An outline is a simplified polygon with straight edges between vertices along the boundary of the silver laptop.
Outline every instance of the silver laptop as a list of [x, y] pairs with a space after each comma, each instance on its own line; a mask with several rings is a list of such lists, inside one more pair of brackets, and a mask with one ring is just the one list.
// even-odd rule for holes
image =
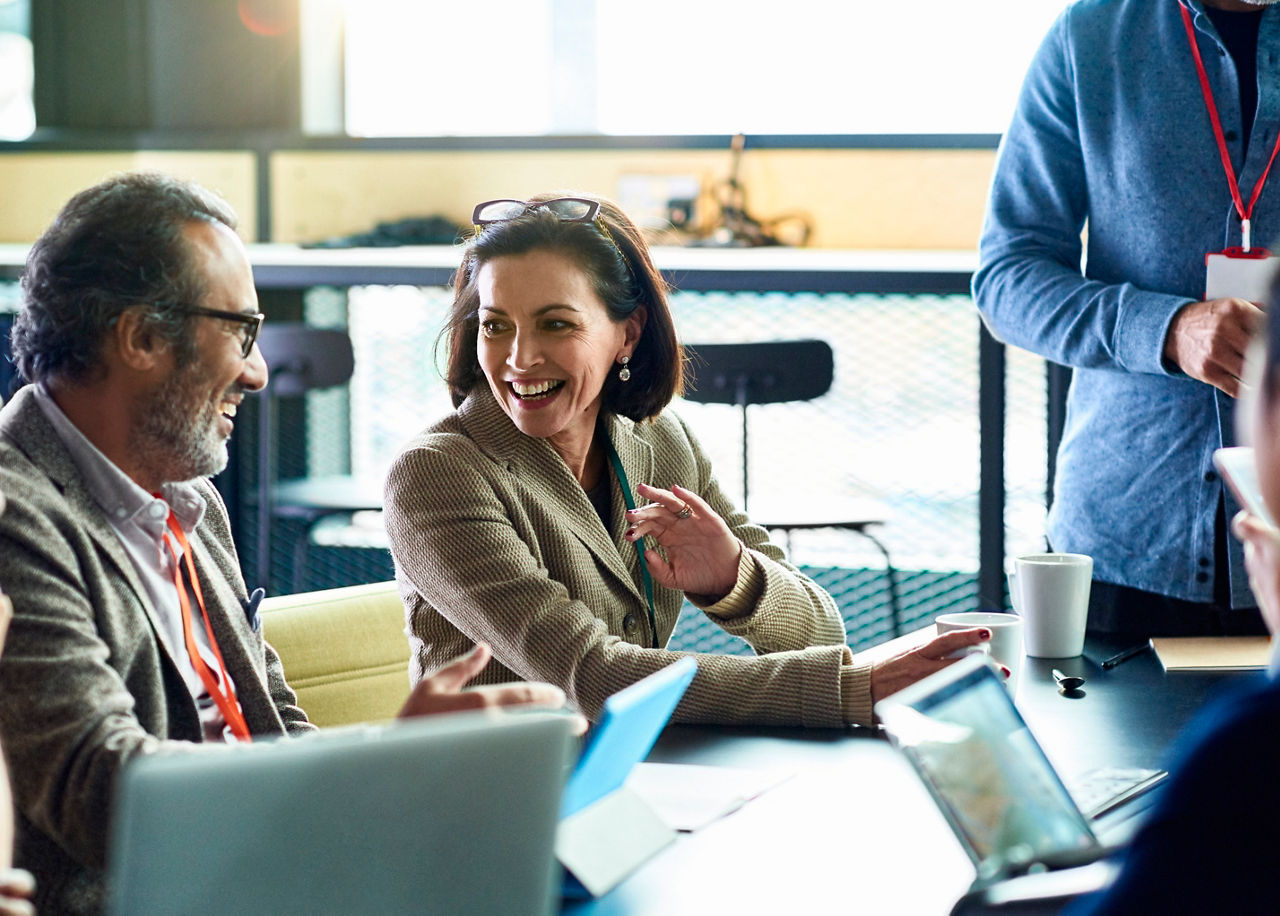
[[[986, 656], [970, 656], [877, 703], [874, 709], [894, 742], [913, 765], [977, 868], [979, 882], [1020, 874], [1033, 866], [1062, 867], [1084, 864], [1100, 857], [1133, 829], [1109, 831], [1104, 845], [1095, 831], [1096, 823], [1080, 808], [1039, 745]], [[1135, 773], [1134, 786], [1124, 787], [1127, 800], [1157, 783], [1165, 771]], [[1103, 802], [1098, 810], [1114, 811], [1116, 805]]]
[[117, 914], [298, 913], [533, 914], [554, 912], [561, 878], [553, 855], [562, 788], [571, 747], [571, 719], [560, 714], [532, 712], [506, 715], [456, 714], [391, 725], [334, 730], [303, 738], [258, 742], [252, 745], [141, 757], [125, 769], [117, 797], [108, 865], [108, 911]]

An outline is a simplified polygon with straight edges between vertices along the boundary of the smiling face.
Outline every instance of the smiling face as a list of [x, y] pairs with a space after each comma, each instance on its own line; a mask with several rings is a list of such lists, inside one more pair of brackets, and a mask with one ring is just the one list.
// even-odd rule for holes
[[[238, 322], [206, 316], [192, 318], [196, 358], [188, 365], [174, 369], [141, 399], [134, 415], [134, 439], [137, 453], [150, 456], [153, 476], [164, 482], [186, 480], [218, 473], [228, 464], [227, 442], [233, 430], [235, 415], [246, 391], [260, 390], [267, 381], [267, 368], [256, 343], [247, 359], [241, 355], [246, 327]], [[233, 312], [256, 313], [259, 305], [244, 247], [232, 230], [218, 223], [194, 221], [185, 230], [196, 269], [204, 278], [207, 290], [203, 301], [192, 305]]]
[[621, 322], [614, 322], [593, 288], [590, 277], [570, 258], [553, 250], [536, 249], [523, 254], [492, 258], [480, 267], [475, 277], [479, 300], [477, 357], [495, 398], [519, 430], [529, 436], [548, 439], [572, 468], [581, 467], [592, 441], [606, 377], [621, 357], [631, 355], [644, 323], [642, 308]]

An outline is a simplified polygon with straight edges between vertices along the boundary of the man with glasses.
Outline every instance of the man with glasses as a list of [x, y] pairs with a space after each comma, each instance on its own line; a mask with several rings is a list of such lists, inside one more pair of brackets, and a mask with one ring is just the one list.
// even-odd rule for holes
[[[23, 303], [12, 332], [14, 359], [26, 385], [0, 412], [0, 488], [10, 504], [0, 520], [0, 585], [15, 607], [5, 654], [0, 660], [0, 733], [10, 761], [17, 820], [15, 863], [36, 874], [38, 910], [63, 913], [96, 912], [101, 906], [110, 802], [119, 771], [132, 757], [192, 742], [220, 743], [312, 731], [284, 677], [278, 657], [260, 636], [255, 605], [248, 601], [224, 507], [208, 478], [223, 469], [239, 405], [267, 382], [267, 367], [255, 343], [262, 320], [246, 251], [234, 231], [235, 217], [222, 199], [197, 186], [158, 174], [119, 176], [74, 196], [31, 250], [22, 281]], [[563, 694], [543, 684], [459, 690], [488, 661], [488, 647], [480, 646], [415, 689], [402, 715], [517, 702], [563, 703]], [[191, 824], [191, 842], [199, 843], [201, 825]]]

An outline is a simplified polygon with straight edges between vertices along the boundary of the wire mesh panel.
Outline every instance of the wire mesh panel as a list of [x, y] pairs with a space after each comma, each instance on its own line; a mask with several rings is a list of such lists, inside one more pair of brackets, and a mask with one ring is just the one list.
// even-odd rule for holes
[[[903, 627], [917, 625], [944, 611], [977, 609], [978, 517], [978, 317], [968, 296], [676, 292], [671, 301], [681, 339], [692, 344], [811, 338], [825, 339], [836, 353], [832, 390], [811, 402], [751, 406], [748, 413], [751, 513], [800, 518], [846, 505], [854, 516], [884, 520], [876, 530], [897, 569]], [[343, 406], [308, 407], [307, 461], [325, 471], [381, 476], [402, 445], [422, 427], [453, 409], [439, 371], [435, 344], [452, 295], [446, 288], [364, 287], [347, 291], [345, 315], [355, 348], [356, 368]], [[851, 645], [858, 649], [891, 636], [884, 558], [873, 544], [851, 531], [802, 530], [787, 539], [791, 557], [833, 594], [846, 620]], [[1034, 357], [1010, 351], [1006, 531], [1011, 551], [1035, 550], [1043, 541], [1045, 458], [1043, 363]], [[742, 416], [737, 406], [676, 401], [671, 408], [687, 420], [707, 451], [724, 492], [738, 503], [742, 489]], [[320, 544], [302, 581], [310, 585], [348, 584], [388, 572], [384, 544], [366, 534], [363, 547]], [[672, 645], [704, 651], [749, 651], [688, 606]], [[342, 320], [326, 289], [309, 294], [306, 313], [324, 323]]]

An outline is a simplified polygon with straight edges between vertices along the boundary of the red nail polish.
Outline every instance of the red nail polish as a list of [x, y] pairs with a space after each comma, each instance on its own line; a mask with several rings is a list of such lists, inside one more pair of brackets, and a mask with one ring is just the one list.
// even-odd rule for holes
[[989, 640], [992, 635], [990, 629], [982, 629], [980, 633], [981, 639], [985, 640]]
[[1012, 673], [1010, 669], [1002, 665], [1001, 669], [1006, 679], [1010, 677]]

